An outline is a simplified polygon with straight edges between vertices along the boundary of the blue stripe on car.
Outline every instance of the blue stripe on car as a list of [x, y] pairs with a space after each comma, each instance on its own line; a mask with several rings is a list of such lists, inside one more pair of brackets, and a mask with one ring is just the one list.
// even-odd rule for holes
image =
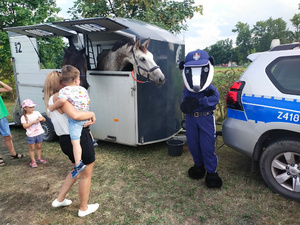
[[245, 93], [242, 97], [242, 101], [245, 112], [227, 108], [227, 116], [233, 118], [245, 121], [250, 120], [257, 122], [263, 122], [267, 123], [274, 122], [279, 122], [296, 124], [300, 125], [300, 101], [296, 99], [288, 99], [282, 98], [278, 99], [273, 97], [257, 96], [251, 95], [245, 95]]

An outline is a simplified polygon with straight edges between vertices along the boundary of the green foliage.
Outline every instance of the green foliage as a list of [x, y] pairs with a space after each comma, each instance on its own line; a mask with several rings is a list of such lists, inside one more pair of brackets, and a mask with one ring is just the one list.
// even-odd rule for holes
[[117, 0], [113, 1], [109, 0], [102, 1], [78, 0], [74, 2], [74, 6], [70, 9], [69, 13], [71, 13], [74, 19], [80, 18], [85, 18], [103, 16], [111, 16], [116, 17], [131, 18], [151, 23], [161, 27], [174, 33], [179, 33], [183, 30], [187, 30], [186, 19], [191, 19], [194, 15], [194, 13], [198, 13], [202, 14], [203, 7], [202, 5], [194, 6], [194, 0], [173, 1], [151, 0]]
[[[4, 29], [4, 28], [8, 27], [23, 26], [43, 23], [62, 20], [55, 15], [61, 10], [56, 7], [56, 0], [8, 0], [6, 1], [1, 1], [0, 4], [0, 73], [0, 80], [6, 81], [6, 83], [15, 89], [15, 85], [13, 73], [12, 63], [10, 61], [11, 54], [8, 36]], [[55, 56], [58, 55], [61, 57], [61, 52], [57, 51], [57, 49], [61, 49], [62, 44], [62, 40], [50, 39], [46, 41], [40, 41], [39, 47], [41, 51], [40, 55], [42, 58], [42, 63], [45, 68], [58, 68], [55, 66], [59, 64]], [[12, 91], [13, 94], [7, 93], [1, 95], [13, 99], [15, 98], [15, 91]]]
[[235, 60], [238, 61], [245, 62], [246, 60], [246, 58], [249, 54], [253, 47], [251, 36], [252, 35], [250, 29], [249, 25], [246, 23], [244, 23], [238, 22], [235, 27], [237, 28], [232, 30], [232, 31], [238, 33], [237, 39], [236, 40], [237, 50], [236, 50], [238, 57], [240, 57], [241, 60]]
[[281, 19], [282, 18], [275, 19], [269, 18], [268, 20], [264, 21], [258, 21], [254, 27], [251, 31], [253, 35], [252, 39], [254, 44], [258, 52], [269, 50], [270, 48], [271, 41], [274, 39], [280, 39], [280, 40], [282, 44], [287, 43], [292, 41], [293, 40], [289, 40], [290, 36], [288, 31], [286, 27], [286, 22]]
[[63, 52], [62, 46], [67, 47], [64, 45], [66, 45], [61, 37], [53, 37], [49, 38], [45, 38], [41, 39], [41, 38], [38, 39], [39, 53], [41, 60], [41, 66], [42, 68], [53, 69], [60, 68], [61, 66], [64, 55], [64, 50]]
[[215, 72], [213, 80], [213, 84], [217, 89], [220, 95], [220, 99], [218, 104], [217, 107], [217, 118], [222, 121], [225, 119], [226, 115], [227, 108], [226, 105], [226, 100], [227, 94], [230, 89], [230, 88], [234, 82], [238, 80], [241, 75], [244, 71], [244, 68], [234, 68], [236, 69], [230, 68], [223, 69], [219, 68], [215, 68]]
[[[231, 55], [230, 59], [240, 65], [245, 65], [247, 62], [247, 56], [252, 53], [258, 52], [269, 51], [271, 42], [274, 39], [280, 39], [281, 44], [291, 43], [300, 40], [300, 14], [295, 14], [291, 21], [293, 25], [296, 29], [295, 32], [289, 31], [287, 28], [287, 23], [280, 18], [276, 19], [269, 18], [268, 20], [255, 22], [256, 23], [251, 30], [250, 27], [247, 23], [238, 22], [232, 32], [237, 33], [236, 43], [236, 47], [234, 49], [230, 48]], [[231, 61], [223, 62], [217, 52], [224, 52], [225, 42], [218, 41], [217, 43], [207, 48], [206, 49], [209, 54], [215, 56], [217, 64], [226, 63]]]
[[56, 0], [42, 0], [44, 1], [36, 0], [8, 0], [6, 1], [0, 1], [0, 30], [2, 31], [4, 27], [21, 26], [35, 24], [39, 23], [46, 22], [47, 19], [51, 18], [54, 14], [59, 12], [59, 8], [56, 8]]
[[299, 14], [295, 14], [291, 20], [290, 20], [295, 28], [294, 38], [296, 42], [297, 41], [300, 42], [300, 12]]
[[216, 65], [217, 64], [226, 64], [231, 59], [232, 55], [231, 48], [232, 50], [232, 40], [228, 39], [224, 40], [219, 41], [215, 44], [205, 49], [203, 49], [209, 53], [209, 55], [210, 55], [214, 57]]

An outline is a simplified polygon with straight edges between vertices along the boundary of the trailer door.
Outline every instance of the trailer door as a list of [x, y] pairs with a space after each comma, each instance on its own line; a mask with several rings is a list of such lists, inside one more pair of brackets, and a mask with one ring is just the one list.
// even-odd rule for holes
[[96, 139], [115, 142], [121, 144], [131, 145], [133, 146], [137, 145], [137, 123], [136, 90], [135, 82], [131, 77], [131, 72], [99, 71], [88, 71], [89, 93], [91, 101], [90, 106], [90, 110], [94, 112], [97, 120], [95, 125], [91, 126], [91, 130], [94, 137]]

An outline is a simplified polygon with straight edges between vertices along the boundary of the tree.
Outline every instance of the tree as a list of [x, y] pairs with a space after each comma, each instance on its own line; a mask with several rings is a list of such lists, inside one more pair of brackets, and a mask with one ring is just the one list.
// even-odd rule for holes
[[236, 40], [236, 47], [237, 45], [236, 52], [237, 58], [240, 64], [241, 62], [243, 63], [247, 60], [246, 58], [252, 50], [253, 46], [251, 38], [251, 33], [249, 25], [250, 24], [239, 22], [235, 25], [236, 29], [233, 29], [232, 32], [237, 33], [238, 33]]
[[208, 52], [209, 55], [213, 56], [215, 60], [215, 64], [226, 64], [231, 60], [232, 54], [231, 50], [232, 48], [232, 40], [229, 39], [223, 40], [217, 42], [216, 44], [210, 46], [210, 47], [203, 49]]
[[103, 16], [130, 18], [136, 19], [154, 24], [174, 33], [179, 33], [183, 30], [187, 30], [186, 20], [193, 17], [195, 12], [202, 14], [203, 7], [202, 5], [194, 6], [194, 0], [183, 0], [182, 2], [176, 1], [152, 0], [105, 0], [101, 1], [89, 0], [78, 0], [74, 2], [74, 6], [67, 12], [72, 13], [73, 19], [96, 17], [105, 17]]
[[[300, 42], [300, 12], [299, 14], [295, 14], [292, 19], [289, 20], [291, 21], [293, 26], [295, 27], [295, 31], [294, 36], [295, 41]], [[300, 8], [300, 3], [299, 6]]]
[[[42, 0], [44, 1], [36, 0], [9, 0], [5, 1], [1, 1], [0, 4], [0, 71], [0, 79], [6, 81], [10, 86], [14, 87], [14, 81], [12, 63], [11, 65], [10, 58], [11, 55], [8, 37], [7, 33], [3, 29], [6, 27], [23, 26], [42, 23], [55, 21], [60, 19], [55, 15], [60, 9], [56, 7], [56, 0]], [[45, 56], [47, 63], [53, 62], [55, 54], [61, 54], [57, 53], [58, 45], [61, 49], [62, 44], [62, 40], [49, 39], [47, 42], [39, 41], [42, 47], [46, 44], [51, 46], [51, 43], [56, 43], [44, 53], [42, 51], [41, 56]]]
[[292, 38], [289, 31], [287, 30], [286, 26], [286, 22], [284, 21], [280, 18], [274, 20], [270, 17], [268, 20], [264, 21], [258, 21], [252, 30], [252, 32], [254, 36], [253, 38], [253, 42], [256, 48], [256, 50], [260, 52], [269, 50], [270, 48], [271, 41], [274, 39], [280, 39], [281, 44], [287, 43], [292, 41], [291, 38]]

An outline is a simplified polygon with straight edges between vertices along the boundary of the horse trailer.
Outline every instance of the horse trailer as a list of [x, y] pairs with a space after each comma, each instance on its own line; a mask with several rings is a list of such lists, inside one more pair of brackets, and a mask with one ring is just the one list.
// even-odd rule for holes
[[[56, 36], [67, 37], [78, 50], [85, 48], [85, 55], [87, 62], [86, 78], [89, 84], [88, 90], [91, 100], [89, 109], [95, 113], [97, 120], [90, 128], [95, 139], [105, 141], [134, 146], [164, 141], [170, 139], [181, 131], [181, 123], [183, 116], [180, 110], [180, 106], [184, 86], [181, 72], [178, 68], [178, 63], [184, 59], [185, 46], [184, 42], [166, 30], [150, 24], [132, 19], [118, 18], [88, 18], [90, 19], [73, 20], [26, 26], [5, 28], [8, 34], [10, 43], [17, 95], [13, 116], [15, 124], [20, 125], [20, 118], [22, 114], [21, 103], [24, 99], [30, 98], [37, 104], [36, 109], [46, 116], [43, 98], [43, 89], [45, 78], [52, 71], [61, 69], [41, 69], [37, 38], [42, 38]], [[111, 48], [115, 42], [125, 38], [129, 38], [142, 43], [150, 38], [148, 49], [153, 55], [154, 60], [165, 77], [164, 85], [159, 86], [138, 75], [137, 71], [97, 71], [97, 57], [101, 52]], [[44, 140], [51, 141], [56, 136], [51, 121], [47, 116], [46, 122], [42, 124], [45, 131]]]

